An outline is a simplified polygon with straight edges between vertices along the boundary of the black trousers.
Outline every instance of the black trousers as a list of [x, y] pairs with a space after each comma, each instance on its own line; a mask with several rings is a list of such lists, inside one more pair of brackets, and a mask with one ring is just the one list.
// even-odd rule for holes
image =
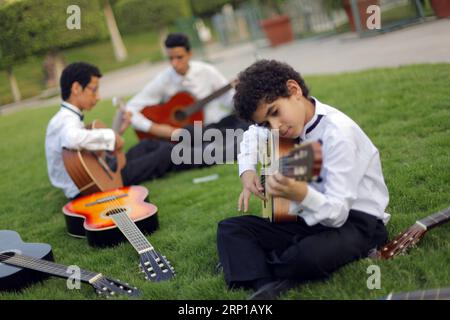
[[308, 226], [301, 217], [298, 222], [279, 224], [272, 223], [265, 219], [255, 216], [239, 216], [223, 220], [218, 224], [217, 237], [217, 242], [219, 258], [224, 270], [225, 280], [230, 287], [249, 287], [251, 282], [263, 278], [284, 279], [291, 279], [298, 282], [326, 278], [334, 271], [348, 263], [368, 255], [370, 249], [381, 246], [387, 242], [387, 232], [383, 223], [374, 216], [359, 211], [351, 210], [345, 224], [339, 228], [331, 228], [320, 225]]
[[121, 173], [124, 185], [126, 186], [139, 184], [145, 181], [160, 177], [166, 173], [173, 170], [174, 166], [171, 160], [171, 151], [173, 147], [173, 144], [169, 142], [157, 139], [149, 139], [147, 140], [143, 140], [131, 148], [129, 150], [126, 154], [127, 162]]
[[[171, 154], [174, 144], [168, 141], [157, 139], [147, 139], [141, 141], [126, 153], [127, 163], [121, 172], [124, 185], [135, 185], [143, 182], [149, 180], [163, 176], [166, 172], [175, 171], [186, 170], [195, 168], [199, 168], [211, 165], [203, 162], [196, 164], [194, 162], [194, 153], [199, 152], [203, 155], [203, 150], [210, 144], [215, 142], [206, 142], [201, 145], [199, 150], [192, 149], [191, 153], [192, 157], [190, 163], [174, 164], [171, 159]], [[224, 118], [217, 123], [213, 123], [203, 128], [205, 130], [213, 128], [221, 131], [225, 138], [226, 129], [241, 129], [245, 131], [248, 127], [249, 123], [242, 120], [233, 115], [231, 115]], [[237, 156], [237, 146], [239, 142], [236, 137], [233, 142], [228, 146], [224, 145], [222, 149], [224, 154], [223, 159], [229, 154], [233, 154], [235, 161]], [[193, 126], [189, 126], [185, 128], [191, 133], [191, 137], [194, 137]], [[227, 148], [233, 148], [233, 152], [227, 152]], [[193, 139], [191, 139], [192, 145], [188, 148], [194, 148]]]

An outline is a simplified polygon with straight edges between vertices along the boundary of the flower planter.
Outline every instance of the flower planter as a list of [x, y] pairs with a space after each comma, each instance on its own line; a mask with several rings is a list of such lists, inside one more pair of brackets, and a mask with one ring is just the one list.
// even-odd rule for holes
[[434, 11], [436, 16], [439, 18], [445, 18], [450, 17], [450, 0], [430, 0], [430, 4]]
[[269, 19], [261, 20], [260, 24], [265, 33], [267, 38], [269, 41], [271, 46], [274, 47], [281, 44], [286, 43], [293, 41], [294, 37], [292, 28], [289, 16], [285, 15], [276, 16]]

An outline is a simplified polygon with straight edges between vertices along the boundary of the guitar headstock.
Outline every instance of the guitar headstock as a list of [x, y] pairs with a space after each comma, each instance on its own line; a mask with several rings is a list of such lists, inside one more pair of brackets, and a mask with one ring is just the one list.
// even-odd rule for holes
[[141, 272], [145, 274], [145, 279], [152, 281], [160, 281], [169, 280], [175, 276], [175, 271], [173, 267], [169, 261], [163, 256], [155, 250], [151, 250], [140, 254], [140, 262], [139, 266], [141, 270]]
[[117, 107], [119, 110], [124, 111], [126, 106], [126, 104], [124, 100], [120, 97], [115, 96], [112, 98], [112, 102], [113, 106]]
[[314, 181], [318, 179], [322, 165], [322, 150], [320, 142], [307, 142], [296, 147], [285, 156], [280, 159], [280, 169], [282, 174], [300, 181]]
[[371, 254], [371, 257], [377, 259], [382, 259], [386, 260], [398, 255], [405, 254], [406, 250], [416, 245], [417, 242], [421, 240], [427, 231], [424, 227], [416, 223], [407, 230], [394, 238], [394, 239], [379, 250]]
[[119, 295], [123, 295], [131, 297], [136, 297], [140, 295], [140, 291], [135, 287], [132, 286], [127, 283], [124, 283], [118, 280], [113, 280], [102, 276], [97, 280], [93, 281], [91, 284], [94, 288], [97, 294], [102, 295], [108, 297], [113, 297]]

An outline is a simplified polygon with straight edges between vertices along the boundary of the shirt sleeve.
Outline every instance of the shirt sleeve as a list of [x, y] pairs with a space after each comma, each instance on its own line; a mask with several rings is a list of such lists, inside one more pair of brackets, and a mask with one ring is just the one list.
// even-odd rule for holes
[[61, 144], [64, 148], [81, 150], [79, 149], [96, 150], [104, 150], [113, 151], [115, 146], [115, 132], [111, 129], [93, 129], [91, 130], [80, 128], [79, 120], [70, 117], [66, 117], [64, 127], [61, 131]]
[[134, 128], [140, 131], [148, 132], [153, 122], [147, 118], [139, 112], [146, 107], [158, 104], [164, 99], [165, 86], [167, 75], [163, 72], [150, 82], [138, 93], [131, 99], [127, 102], [126, 110], [132, 113], [131, 124]]
[[264, 143], [267, 139], [268, 135], [268, 129], [256, 126], [257, 125], [251, 125], [248, 130], [244, 132], [242, 140], [240, 144], [239, 152], [238, 156], [239, 172], [240, 177], [244, 171], [251, 170], [256, 171], [256, 167], [260, 158], [258, 152], [260, 150], [259, 146]]
[[300, 215], [305, 221], [310, 226], [320, 223], [325, 226], [338, 228], [344, 224], [347, 220], [349, 211], [353, 203], [357, 198], [357, 188], [364, 176], [370, 163], [375, 155], [372, 149], [368, 146], [358, 144], [356, 137], [342, 137], [336, 132], [336, 140], [323, 145], [323, 167], [321, 172], [326, 172], [326, 176], [323, 187], [323, 192], [318, 191], [313, 184], [308, 184], [307, 193], [302, 202], [291, 202], [289, 213]]

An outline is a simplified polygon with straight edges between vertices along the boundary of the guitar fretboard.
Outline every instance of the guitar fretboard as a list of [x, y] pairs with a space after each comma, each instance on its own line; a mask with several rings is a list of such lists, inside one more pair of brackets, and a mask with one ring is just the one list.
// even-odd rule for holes
[[[69, 268], [69, 267], [49, 261], [35, 258], [15, 253], [14, 255], [10, 256], [4, 254], [0, 254], [0, 261], [3, 263], [8, 264], [13, 266], [26, 268], [50, 274], [56, 276], [64, 278], [69, 278], [73, 273]], [[86, 282], [100, 275], [99, 273], [92, 272], [84, 270], [80, 270], [80, 280]]]
[[196, 102], [191, 106], [182, 110], [187, 114], [185, 115], [189, 116], [199, 111], [210, 102], [215, 99], [222, 95], [226, 92], [231, 89], [233, 83], [229, 83], [206, 97]]
[[118, 209], [116, 213], [111, 214], [111, 218], [113, 219], [117, 226], [120, 230], [125, 236], [139, 254], [146, 251], [153, 251], [154, 249], [153, 247], [147, 239], [142, 233], [141, 231], [131, 219], [128, 215], [126, 210]]
[[447, 208], [420, 220], [418, 221], [423, 224], [429, 229], [433, 228], [437, 226], [450, 220], [450, 207]]

